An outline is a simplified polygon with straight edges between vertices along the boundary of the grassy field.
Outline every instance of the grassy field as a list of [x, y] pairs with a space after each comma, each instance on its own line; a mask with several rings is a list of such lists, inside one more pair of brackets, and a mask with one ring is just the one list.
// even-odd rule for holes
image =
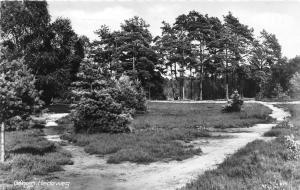
[[239, 127], [249, 127], [256, 123], [261, 122], [265, 122], [271, 112], [271, 110], [259, 104], [251, 103], [245, 104], [243, 107], [243, 111], [239, 113], [221, 113], [222, 104], [205, 103], [194, 104], [184, 103], [151, 103], [151, 101], [148, 105], [149, 112], [144, 115], [139, 115], [133, 122], [133, 128], [137, 130], [145, 128], [161, 128], [165, 129], [176, 128], [188, 128], [194, 126], [214, 127], [218, 128]]
[[209, 137], [210, 135], [205, 128], [249, 127], [256, 123], [261, 123], [267, 121], [270, 110], [259, 104], [246, 104], [242, 113], [221, 113], [222, 104], [191, 104], [187, 103], [183, 104], [161, 103], [148, 103], [149, 111], [145, 114], [136, 116], [131, 126], [133, 133], [123, 134], [95, 134], [91, 135], [71, 133], [62, 137], [69, 140], [76, 144], [84, 147], [85, 151], [92, 154], [108, 155], [108, 163], [119, 163], [124, 161], [128, 161], [140, 163], [147, 163], [156, 161], [179, 160], [185, 159], [201, 153], [201, 149], [195, 149], [192, 147], [184, 145], [182, 141], [188, 142], [199, 137]]
[[285, 121], [281, 123], [265, 134], [265, 136], [273, 136], [278, 137], [273, 140], [266, 142], [262, 140], [257, 140], [249, 144], [245, 147], [241, 149], [231, 156], [226, 159], [223, 163], [219, 165], [217, 169], [205, 172], [204, 174], [198, 177], [198, 179], [186, 185], [182, 190], [225, 190], [240, 189], [263, 190], [276, 189], [285, 190], [296, 190], [300, 189], [300, 164], [299, 160], [300, 156], [300, 147], [292, 146], [285, 141], [283, 135], [293, 135], [296, 141], [300, 139], [300, 105], [284, 105], [283, 107], [290, 110], [292, 114], [291, 122], [295, 126], [291, 128], [289, 123]]
[[31, 130], [10, 132], [6, 132], [6, 146], [7, 158], [5, 164], [0, 164], [0, 179], [4, 179], [4, 182], [11, 183], [15, 180], [30, 180], [34, 177], [39, 176], [41, 177], [51, 172], [63, 170], [62, 169], [61, 165], [72, 164], [71, 157], [70, 153], [64, 151], [58, 146], [42, 137], [41, 136], [43, 131], [34, 129], [36, 130]]

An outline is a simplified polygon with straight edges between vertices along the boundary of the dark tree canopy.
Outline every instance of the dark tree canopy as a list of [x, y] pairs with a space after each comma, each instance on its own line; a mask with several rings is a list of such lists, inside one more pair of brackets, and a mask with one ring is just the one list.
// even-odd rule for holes
[[160, 72], [158, 57], [154, 49], [151, 45], [152, 41], [152, 36], [148, 29], [149, 25], [141, 18], [137, 17], [132, 18], [124, 21], [121, 25], [121, 31], [111, 31], [107, 26], [103, 26], [98, 30], [96, 32], [100, 39], [93, 42], [91, 56], [96, 62], [101, 63], [103, 67], [107, 69], [107, 75], [118, 77], [125, 73], [126, 75], [130, 76], [132, 80], [138, 79], [151, 98], [158, 99], [164, 98], [162, 92], [162, 87], [163, 79]]
[[5, 1], [1, 3], [1, 23], [3, 42], [2, 56], [6, 55], [4, 58], [12, 60], [17, 58], [24, 57], [24, 63], [30, 68], [32, 73], [37, 77], [37, 86], [38, 90], [42, 90], [42, 99], [49, 104], [54, 97], [63, 98], [68, 94], [68, 87], [78, 71], [79, 65], [84, 56], [83, 44], [76, 34], [73, 30], [69, 19], [59, 18], [51, 23], [46, 1]]

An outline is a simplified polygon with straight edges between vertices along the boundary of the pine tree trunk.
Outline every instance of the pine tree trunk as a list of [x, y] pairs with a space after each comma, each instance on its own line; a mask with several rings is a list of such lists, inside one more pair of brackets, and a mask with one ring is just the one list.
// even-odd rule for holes
[[183, 81], [182, 92], [182, 99], [185, 99], [185, 92], [184, 83]]
[[5, 129], [4, 122], [2, 122], [1, 127], [1, 157], [0, 161], [3, 163], [5, 160], [5, 137], [4, 133]]
[[202, 75], [200, 78], [199, 88], [200, 94], [199, 95], [199, 99], [200, 101], [203, 100], [203, 84]]
[[192, 82], [193, 84], [192, 76], [192, 72], [190, 67], [190, 98], [193, 99], [193, 85]]
[[228, 101], [229, 100], [229, 96], [228, 83], [229, 82], [228, 77], [229, 79], [228, 74], [228, 55], [227, 48], [226, 48], [225, 52], [226, 58], [225, 56], [226, 66], [226, 72], [225, 70], [226, 74], [226, 82], [225, 86], [226, 100]]
[[148, 90], [149, 88], [149, 95], [148, 93], [149, 97], [149, 100], [151, 100], [151, 87], [149, 85]]
[[228, 87], [228, 83], [227, 81], [225, 85], [226, 95], [226, 100], [229, 100], [229, 92]]
[[200, 101], [203, 100], [203, 75], [204, 71], [203, 66], [203, 62], [201, 59], [201, 73], [200, 78], [199, 91], [200, 91], [199, 98]]
[[172, 93], [174, 101], [175, 99], [175, 91], [174, 80], [173, 73], [174, 75], [173, 69], [171, 64], [171, 81]]

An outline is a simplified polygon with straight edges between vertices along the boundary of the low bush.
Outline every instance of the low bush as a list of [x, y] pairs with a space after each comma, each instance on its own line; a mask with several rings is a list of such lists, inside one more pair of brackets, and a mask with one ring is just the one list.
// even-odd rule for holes
[[228, 102], [222, 109], [223, 112], [240, 112], [241, 110], [241, 108], [243, 104], [243, 100], [241, 99], [239, 93], [238, 95], [238, 91], [233, 91], [235, 92], [231, 95], [231, 99], [233, 100], [228, 101]]
[[94, 91], [82, 98], [79, 103], [75, 106], [74, 121], [75, 132], [84, 132], [88, 133], [103, 132], [111, 132], [115, 133], [122, 132], [130, 132], [128, 125], [131, 119], [131, 114], [124, 112], [121, 104], [115, 102], [115, 100], [108, 94], [102, 91]]
[[146, 102], [145, 95], [139, 83], [130, 81], [129, 77], [122, 76], [118, 79], [112, 79], [108, 77], [99, 68], [100, 65], [87, 61], [81, 65], [80, 70], [77, 75], [78, 79], [73, 85], [74, 89], [73, 91], [75, 100], [79, 100], [74, 107], [75, 108], [74, 115], [74, 122], [75, 132], [96, 133], [104, 132], [105, 133], [111, 133], [130, 132], [128, 125], [136, 111], [146, 111]]
[[129, 77], [124, 75], [117, 80], [115, 80], [115, 87], [113, 88], [109, 88], [108, 90], [114, 100], [122, 105], [124, 109], [130, 109], [135, 111], [142, 112], [146, 111], [147, 107], [146, 106], [146, 99], [145, 94], [142, 88], [140, 83], [137, 81], [131, 81]]

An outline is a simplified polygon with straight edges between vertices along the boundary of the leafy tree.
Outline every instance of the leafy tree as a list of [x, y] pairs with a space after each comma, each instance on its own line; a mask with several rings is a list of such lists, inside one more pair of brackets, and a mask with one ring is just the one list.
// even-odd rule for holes
[[291, 89], [293, 96], [298, 97], [299, 97], [300, 93], [300, 75], [297, 71], [292, 77], [290, 81], [291, 87]]
[[[285, 57], [279, 60], [277, 64], [272, 65], [271, 70], [272, 74], [271, 77], [270, 86], [274, 88], [274, 87], [276, 84], [280, 84], [283, 89], [284, 92], [288, 93], [293, 91], [290, 81], [293, 76], [295, 73], [300, 71], [300, 61], [299, 56], [296, 56], [295, 58], [288, 60]], [[290, 94], [293, 95], [293, 94], [294, 93]]]
[[69, 94], [68, 88], [72, 81], [76, 79], [76, 72], [78, 71], [79, 65], [84, 56], [83, 45], [80, 40], [74, 32], [71, 26], [70, 20], [61, 18], [59, 18], [49, 25], [48, 34], [42, 47], [38, 49], [31, 49], [31, 53], [27, 54], [25, 58], [35, 74], [38, 80], [37, 85], [38, 89], [43, 90], [42, 98], [47, 102], [45, 103], [50, 103], [52, 98], [57, 97], [62, 98]]
[[107, 78], [103, 73], [105, 73], [105, 71], [101, 66], [100, 64], [96, 63], [91, 60], [87, 59], [85, 59], [80, 65], [80, 69], [78, 73], [77, 74], [77, 79], [76, 81], [72, 83], [73, 91], [75, 95], [78, 93], [79, 97], [86, 92], [90, 91], [99, 90], [106, 88], [107, 88], [112, 85], [112, 81]]
[[170, 84], [171, 82], [172, 95], [174, 99], [177, 99], [177, 89], [176, 85], [177, 77], [177, 64], [175, 60], [176, 56], [176, 49], [178, 45], [176, 40], [177, 36], [176, 35], [176, 31], [169, 23], [163, 22], [162, 21], [163, 26], [161, 27], [162, 29], [162, 36], [161, 36], [156, 37], [155, 41], [155, 45], [156, 51], [159, 56], [158, 58], [160, 63], [165, 67], [165, 69], [170, 71], [170, 75], [171, 79]]
[[[174, 45], [176, 46], [172, 53], [174, 53], [171, 59], [175, 64], [175, 69], [174, 67], [175, 75], [177, 72], [178, 71], [180, 75], [179, 87], [179, 90], [180, 98], [183, 99], [183, 92], [185, 69], [194, 65], [195, 61], [191, 59], [191, 52], [190, 39], [188, 35], [187, 24], [188, 26], [187, 19], [187, 15], [184, 15], [184, 14], [177, 17], [175, 23], [173, 24], [173, 28], [175, 32]], [[178, 64], [179, 68], [177, 69], [176, 67]], [[176, 78], [177, 80], [177, 78], [176, 74]]]
[[101, 40], [96, 40], [91, 44], [92, 48], [92, 50], [90, 56], [91, 57], [98, 63], [102, 63], [102, 67], [104, 67], [110, 72], [106, 73], [110, 75], [110, 76], [115, 75], [115, 74], [120, 72], [119, 70], [123, 71], [122, 70], [118, 60], [117, 61], [118, 53], [120, 52], [117, 52], [118, 46], [117, 40], [118, 38], [119, 32], [112, 32], [109, 28], [108, 26], [104, 25], [102, 27], [95, 32]]
[[235, 71], [237, 67], [245, 62], [245, 57], [249, 56], [249, 46], [253, 39], [252, 29], [249, 29], [247, 25], [244, 25], [239, 22], [238, 18], [234, 17], [230, 11], [228, 15], [224, 16], [224, 21], [222, 35], [220, 42], [221, 42], [223, 51], [221, 52], [223, 59], [225, 63], [224, 66], [224, 70], [226, 77], [225, 85], [226, 93], [226, 97], [228, 100], [229, 86], [228, 88], [229, 78], [229, 73], [232, 73], [232, 79], [234, 80]]
[[144, 87], [145, 91], [151, 90], [151, 96], [156, 99], [164, 99], [163, 95], [161, 94], [162, 88], [163, 79], [160, 74], [161, 70], [158, 64], [158, 58], [152, 46], [151, 47], [152, 40], [152, 36], [148, 29], [149, 25], [142, 19], [138, 17], [134, 17], [134, 18], [126, 20], [121, 26], [121, 34], [119, 38], [119, 44], [121, 44], [119, 47], [119, 60], [121, 61], [122, 67], [125, 72], [129, 76], [135, 79], [136, 77], [140, 81], [142, 86]]
[[300, 56], [296, 56], [295, 58], [291, 59], [288, 61], [287, 60], [286, 67], [285, 67], [287, 74], [288, 72], [290, 77], [291, 76], [296, 72], [300, 72]]
[[125, 21], [121, 26], [121, 30], [112, 32], [108, 28], [107, 26], [102, 26], [96, 33], [100, 38], [100, 40], [93, 43], [93, 47], [92, 56], [97, 63], [104, 63], [103, 67], [109, 68], [110, 72], [118, 78], [124, 73], [134, 79], [138, 79], [145, 90], [151, 89], [151, 98], [164, 98], [162, 94], [161, 95], [163, 79], [160, 73], [160, 69], [158, 65], [158, 58], [151, 44], [152, 42], [152, 36], [148, 29], [149, 25], [142, 19], [138, 17], [134, 17]]
[[0, 65], [0, 118], [2, 122], [5, 122], [12, 118], [16, 116], [20, 117], [25, 120], [29, 117], [29, 115], [39, 110], [43, 103], [39, 98], [39, 92], [35, 88], [35, 77], [31, 74], [29, 69], [24, 63], [23, 59], [9, 61], [7, 60], [1, 60]]
[[203, 87], [204, 71], [205, 65], [207, 65], [210, 60], [209, 47], [211, 41], [214, 34], [212, 28], [210, 21], [210, 19], [207, 14], [204, 16], [195, 11], [191, 11], [187, 16], [187, 22], [185, 23], [185, 27], [188, 33], [189, 38], [191, 44], [190, 45], [194, 51], [192, 51], [192, 57], [194, 60], [193, 68], [194, 66], [195, 70], [199, 75], [199, 99], [202, 100], [203, 98]]
[[[265, 30], [263, 30], [260, 37], [261, 41], [257, 40], [253, 41], [253, 46], [251, 52], [251, 56], [250, 60], [252, 72], [252, 77], [257, 83], [259, 87], [260, 95], [260, 96], [264, 96], [264, 94], [269, 94], [267, 89], [266, 88], [267, 83], [269, 83], [273, 81], [274, 85], [270, 85], [274, 87], [270, 87], [273, 88], [279, 83], [272, 80], [272, 69], [274, 72], [281, 59], [281, 48], [275, 35], [267, 33]], [[266, 92], [263, 91], [265, 90]]]
[[21, 57], [24, 56], [24, 52], [28, 46], [32, 46], [41, 42], [43, 37], [46, 32], [48, 24], [50, 21], [50, 16], [47, 9], [47, 3], [44, 1], [26, 1], [22, 2], [20, 1], [2, 1], [1, 4], [1, 21], [0, 21], [2, 33], [1, 34], [3, 41], [4, 46], [8, 47], [8, 49], [11, 54], [4, 54], [7, 56]]
[[1, 23], [3, 42], [2, 56], [6, 55], [3, 58], [12, 60], [17, 58], [24, 57], [24, 63], [30, 68], [32, 73], [36, 76], [36, 87], [43, 92], [42, 93], [41, 97], [46, 103], [50, 103], [53, 98], [58, 97], [62, 98], [68, 94], [68, 87], [75, 78], [80, 63], [83, 57], [83, 47], [80, 40], [74, 32], [71, 26], [70, 20], [61, 18], [56, 19], [53, 23], [50, 23], [50, 18], [47, 7], [47, 3], [44, 1], [26, 1], [22, 2], [18, 1], [6, 1], [1, 3]]

